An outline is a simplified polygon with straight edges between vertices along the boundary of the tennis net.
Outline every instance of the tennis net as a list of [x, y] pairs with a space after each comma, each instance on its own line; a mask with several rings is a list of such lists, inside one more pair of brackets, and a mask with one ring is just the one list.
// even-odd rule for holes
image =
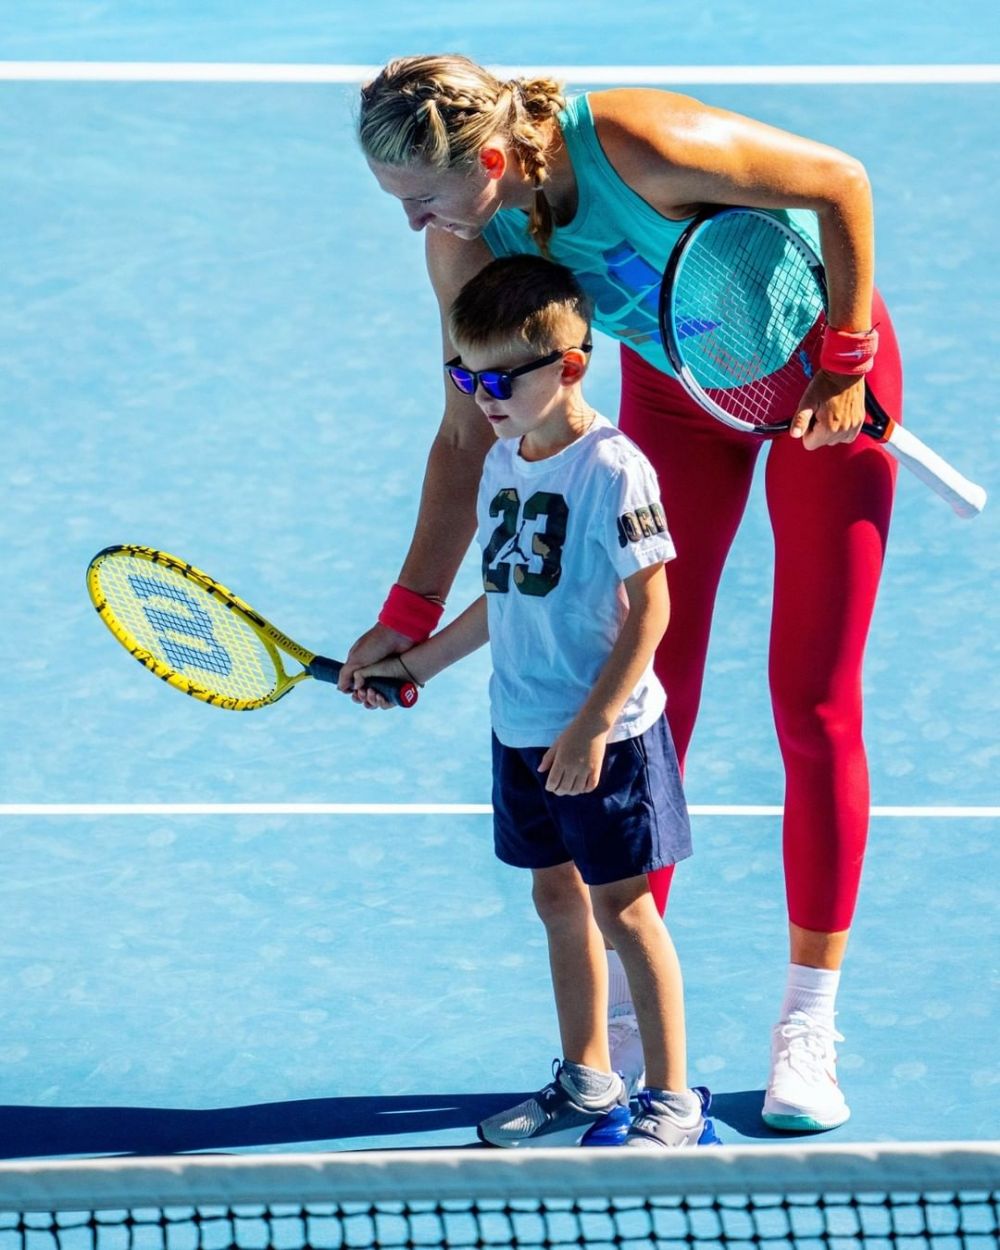
[[1000, 1143], [947, 1143], [882, 1146], [743, 1146], [670, 1153], [619, 1150], [500, 1152], [461, 1150], [291, 1155], [194, 1156], [30, 1162], [0, 1165], [0, 1250], [374, 1250], [650, 1250], [998, 1250]]

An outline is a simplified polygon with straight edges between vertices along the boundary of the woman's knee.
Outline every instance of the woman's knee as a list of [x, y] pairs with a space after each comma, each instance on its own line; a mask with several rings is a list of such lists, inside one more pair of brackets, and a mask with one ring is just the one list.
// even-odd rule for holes
[[782, 752], [814, 758], [834, 759], [844, 752], [856, 750], [862, 743], [862, 702], [859, 690], [855, 697], [831, 697], [827, 694], [806, 689], [772, 688], [773, 715]]

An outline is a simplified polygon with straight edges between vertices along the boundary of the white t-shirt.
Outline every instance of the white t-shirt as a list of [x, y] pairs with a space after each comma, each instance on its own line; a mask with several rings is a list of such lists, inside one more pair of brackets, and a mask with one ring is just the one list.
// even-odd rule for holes
[[[629, 611], [622, 580], [643, 568], [672, 559], [676, 554], [666, 526], [654, 470], [640, 450], [605, 418], [598, 416], [586, 434], [552, 457], [530, 462], [520, 456], [518, 439], [500, 440], [487, 454], [479, 490], [477, 511], [493, 668], [490, 686], [492, 724], [499, 742], [511, 747], [547, 747], [573, 720], [592, 689]], [[643, 734], [664, 712], [665, 693], [649, 665], [625, 704], [608, 740], [617, 741]]]

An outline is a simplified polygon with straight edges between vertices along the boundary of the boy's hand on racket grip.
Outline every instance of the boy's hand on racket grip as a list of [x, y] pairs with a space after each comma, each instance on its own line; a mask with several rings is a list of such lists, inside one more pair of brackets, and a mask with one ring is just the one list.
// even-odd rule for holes
[[338, 686], [341, 691], [353, 695], [355, 691], [354, 675], [357, 670], [368, 665], [372, 665], [387, 657], [392, 657], [413, 646], [413, 640], [380, 624], [376, 624], [357, 639], [350, 649], [341, 669]]
[[593, 791], [599, 784], [606, 747], [607, 735], [603, 733], [595, 735], [583, 732], [575, 732], [571, 724], [546, 751], [538, 767], [540, 773], [548, 773], [545, 786], [547, 791], [559, 796], [579, 795]]
[[[385, 679], [373, 675], [370, 686], [365, 693], [377, 696], [380, 702], [371, 706], [384, 707], [397, 706], [406, 708], [411, 707], [418, 701], [418, 688], [408, 676], [399, 677], [394, 673], [386, 675]], [[308, 671], [314, 678], [337, 685], [342, 667], [340, 662], [316, 655], [308, 666]]]
[[354, 701], [370, 709], [388, 709], [395, 705], [384, 697], [378, 690], [367, 684], [370, 679], [387, 678], [408, 683], [412, 680], [396, 656], [390, 656], [363, 667], [354, 669], [352, 697]]
[[852, 442], [860, 433], [866, 417], [865, 400], [865, 384], [863, 376], [832, 374], [820, 369], [812, 379], [803, 396], [789, 431], [791, 438], [801, 439], [805, 448], [809, 450], [844, 442]]

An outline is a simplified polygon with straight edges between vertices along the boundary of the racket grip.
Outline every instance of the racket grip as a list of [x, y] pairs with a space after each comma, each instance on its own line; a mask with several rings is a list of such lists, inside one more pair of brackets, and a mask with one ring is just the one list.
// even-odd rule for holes
[[884, 444], [902, 464], [950, 504], [958, 516], [968, 518], [978, 515], [985, 505], [987, 496], [984, 488], [968, 479], [907, 429], [890, 422]]
[[[404, 708], [412, 707], [416, 703], [419, 691], [413, 682], [384, 677], [373, 677], [366, 680], [366, 685], [380, 694], [393, 705]], [[337, 684], [343, 663], [321, 656], [315, 656], [307, 667], [309, 673], [316, 679], [333, 684]]]

